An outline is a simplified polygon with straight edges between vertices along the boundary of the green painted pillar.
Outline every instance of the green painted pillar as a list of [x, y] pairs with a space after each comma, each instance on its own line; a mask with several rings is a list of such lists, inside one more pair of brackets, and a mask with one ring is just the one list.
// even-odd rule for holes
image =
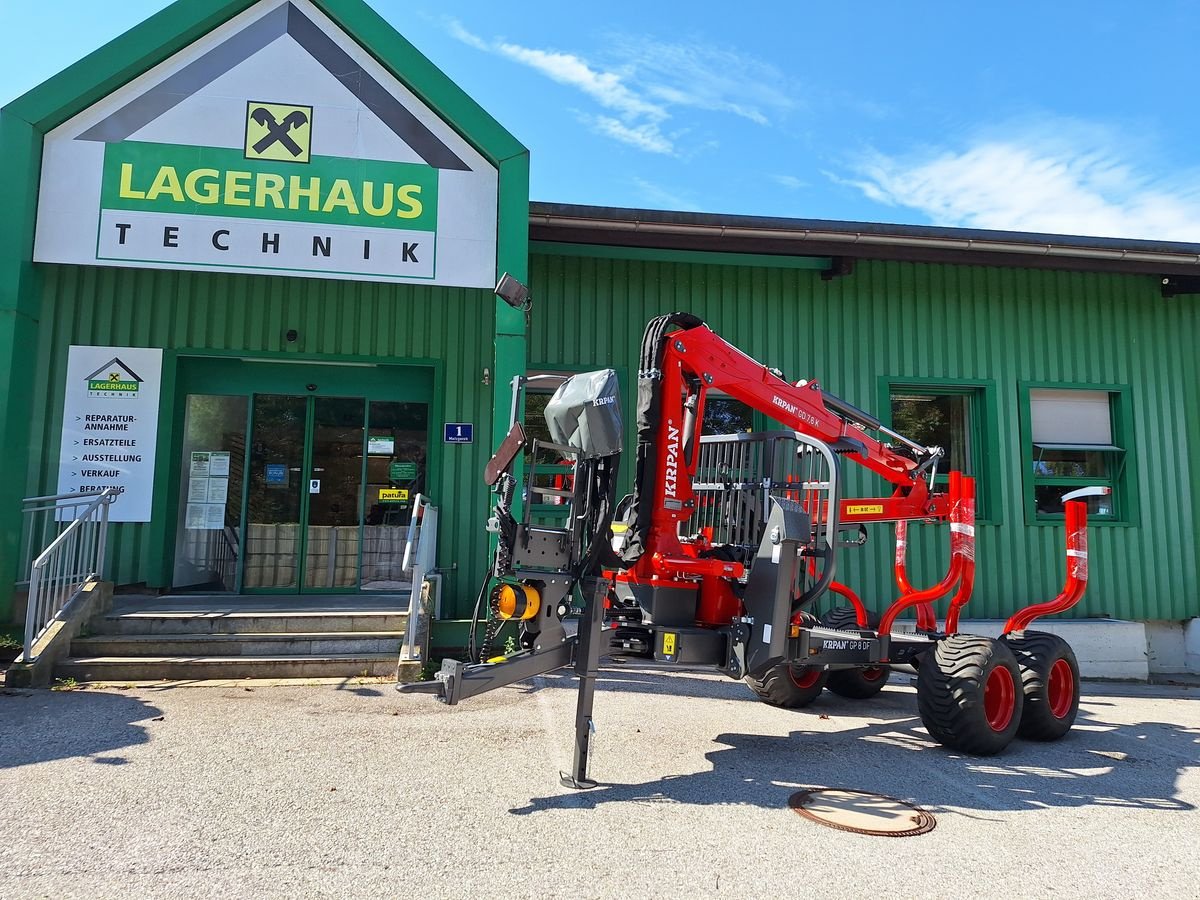
[[[529, 181], [529, 153], [525, 151], [499, 162], [497, 279], [506, 272], [527, 285], [529, 277], [528, 207]], [[527, 353], [526, 314], [496, 297], [495, 335], [493, 369], [493, 419], [491, 433], [491, 451], [496, 448], [508, 432], [512, 398], [511, 383], [514, 376], [526, 373]]]
[[5, 476], [0, 477], [0, 625], [11, 621], [13, 613], [13, 589], [16, 578], [22, 522], [21, 503], [26, 488], [33, 415], [31, 382], [40, 375], [36, 372], [40, 299], [39, 279], [32, 262], [32, 255], [41, 154], [41, 134], [29, 123], [5, 111], [0, 111], [0, 254], [0, 458]]

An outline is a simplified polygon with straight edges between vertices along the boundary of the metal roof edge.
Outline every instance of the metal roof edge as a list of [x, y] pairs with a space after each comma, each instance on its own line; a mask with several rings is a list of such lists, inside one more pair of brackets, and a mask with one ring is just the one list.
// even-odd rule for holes
[[954, 254], [958, 261], [1000, 265], [1020, 265], [1013, 258], [1039, 258], [1041, 267], [1068, 260], [1091, 261], [1109, 270], [1129, 264], [1141, 273], [1157, 265], [1165, 271], [1195, 272], [1200, 266], [1200, 244], [913, 225], [651, 210], [537, 202], [530, 202], [530, 228], [592, 233], [604, 243], [619, 243], [615, 234], [656, 235], [677, 240], [682, 248], [695, 238], [718, 239], [732, 250], [739, 241], [786, 241], [792, 253], [796, 244], [820, 244], [825, 253], [831, 247], [841, 247], [848, 256], [871, 256], [871, 249], [906, 248], [917, 258], [925, 250], [931, 258]]

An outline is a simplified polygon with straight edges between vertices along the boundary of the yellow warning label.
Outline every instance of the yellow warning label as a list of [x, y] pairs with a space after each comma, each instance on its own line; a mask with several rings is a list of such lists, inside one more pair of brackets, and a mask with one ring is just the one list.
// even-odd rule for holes
[[848, 515], [871, 515], [882, 514], [884, 511], [884, 506], [880, 504], [859, 504], [857, 505], [848, 505], [846, 509]]
[[379, 492], [379, 502], [406, 502], [409, 498], [409, 490], [403, 489], [381, 488]]
[[312, 107], [256, 102], [250, 102], [247, 106], [247, 114], [244, 153], [247, 159], [258, 159], [306, 163], [310, 161], [312, 121]]
[[662, 652], [664, 656], [673, 656], [676, 652], [676, 643], [677, 635], [673, 633], [663, 633], [663, 648]]

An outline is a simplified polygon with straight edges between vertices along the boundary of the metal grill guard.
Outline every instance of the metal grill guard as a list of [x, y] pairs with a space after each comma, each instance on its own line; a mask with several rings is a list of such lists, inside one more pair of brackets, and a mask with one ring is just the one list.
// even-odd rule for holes
[[736, 553], [738, 561], [749, 567], [759, 546], [770, 511], [770, 497], [798, 502], [813, 521], [812, 549], [827, 561], [819, 572], [809, 571], [819, 579], [832, 576], [834, 541], [838, 503], [839, 460], [827, 444], [796, 432], [775, 431], [704, 436], [700, 440], [699, 459], [692, 485], [697, 507], [689, 523], [713, 545], [724, 545]]

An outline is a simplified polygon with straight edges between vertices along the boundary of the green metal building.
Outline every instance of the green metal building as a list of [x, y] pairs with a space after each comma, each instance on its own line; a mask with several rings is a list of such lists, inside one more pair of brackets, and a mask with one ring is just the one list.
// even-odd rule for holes
[[[1193, 534], [1200, 511], [1198, 315], [1200, 245], [870, 224], [641, 211], [528, 202], [529, 152], [360, 0], [182, 0], [2, 110], [0, 128], [5, 216], [0, 223], [0, 449], [11, 477], [0, 481], [0, 621], [13, 613], [23, 498], [109, 484], [122, 487], [108, 549], [111, 579], [157, 591], [347, 595], [395, 586], [387, 534], [406, 523], [415, 493], [430, 495], [442, 510], [439, 546], [444, 618], [467, 617], [485, 567], [488, 496], [479, 473], [508, 424], [512, 375], [616, 367], [631, 399], [640, 333], [649, 317], [678, 309], [696, 314], [746, 352], [795, 380], [806, 377], [889, 422], [949, 445], [952, 464], [978, 476], [980, 574], [971, 615], [993, 617], [1057, 592], [1063, 572], [1061, 494], [1075, 484], [1109, 484], [1112, 499], [1092, 503], [1092, 584], [1076, 615], [1180, 623], [1200, 614], [1200, 570]], [[879, 533], [843, 572], [872, 606], [891, 600], [891, 541]], [[941, 531], [913, 538], [913, 574], [934, 581], [947, 562]], [[505, 271], [532, 287], [529, 319], [491, 293]], [[731, 408], [724, 427], [765, 425], [762, 419]], [[223, 567], [198, 565], [222, 541], [231, 546]]]

